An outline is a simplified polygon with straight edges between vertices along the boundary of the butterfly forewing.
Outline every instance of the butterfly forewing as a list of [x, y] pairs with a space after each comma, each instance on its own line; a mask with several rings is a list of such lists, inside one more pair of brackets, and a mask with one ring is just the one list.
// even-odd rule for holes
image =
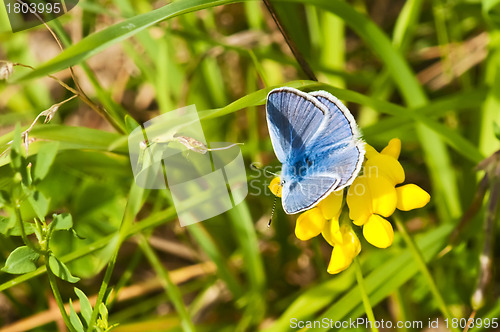
[[328, 172], [332, 172], [338, 175], [341, 180], [333, 190], [338, 190], [346, 186], [350, 185], [359, 172], [362, 163], [364, 159], [364, 144], [359, 138], [360, 134], [355, 121], [352, 115], [342, 102], [327, 92], [323, 91], [317, 91], [309, 94], [318, 99], [321, 103], [327, 107], [328, 111], [326, 116], [328, 125], [317, 135], [313, 143], [310, 147], [310, 153], [316, 154], [318, 159], [325, 160], [324, 167], [328, 168]]
[[268, 126], [272, 144], [277, 157], [283, 164], [295, 158], [295, 156], [304, 151], [305, 146], [309, 144], [324, 119], [325, 106], [321, 104], [318, 100], [298, 90], [287, 88], [279, 88], [271, 91], [267, 98], [266, 112], [267, 114]]

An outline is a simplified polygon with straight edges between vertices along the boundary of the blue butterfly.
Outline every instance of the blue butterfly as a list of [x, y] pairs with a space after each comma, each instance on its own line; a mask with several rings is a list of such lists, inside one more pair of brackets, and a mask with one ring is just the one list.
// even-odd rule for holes
[[328, 92], [322, 91], [306, 93], [296, 89], [287, 87], [273, 89], [268, 95], [266, 107], [268, 128], [275, 153], [278, 159], [283, 165], [280, 177], [282, 187], [282, 203], [284, 210], [287, 214], [294, 214], [312, 208], [333, 191], [339, 190], [351, 184], [359, 172], [363, 161], [365, 152], [355, 120], [344, 104]]

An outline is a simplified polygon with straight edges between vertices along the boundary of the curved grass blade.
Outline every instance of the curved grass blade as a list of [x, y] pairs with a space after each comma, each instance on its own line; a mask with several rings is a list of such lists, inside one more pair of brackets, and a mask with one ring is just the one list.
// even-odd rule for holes
[[207, 8], [231, 3], [240, 2], [236, 0], [186, 0], [182, 1], [176, 1], [160, 8], [144, 14], [138, 15], [109, 27], [86, 37], [77, 43], [67, 48], [58, 55], [33, 71], [23, 76], [17, 78], [15, 81], [25, 80], [48, 75], [74, 65], [96, 54], [110, 46], [128, 38], [141, 31], [159, 22], [187, 13], [201, 10]]

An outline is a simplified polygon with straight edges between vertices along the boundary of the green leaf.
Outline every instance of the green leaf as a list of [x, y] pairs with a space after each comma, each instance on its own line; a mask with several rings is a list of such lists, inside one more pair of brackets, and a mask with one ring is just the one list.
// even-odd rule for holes
[[[82, 127], [73, 127], [61, 125], [55, 125], [48, 124], [41, 126], [35, 126], [30, 133], [31, 138], [40, 139], [30, 144], [29, 155], [35, 155], [47, 143], [40, 141], [47, 140], [59, 142], [58, 151], [69, 150], [87, 150], [110, 151], [124, 153], [128, 153], [128, 149], [126, 141], [122, 144], [117, 146], [116, 141], [127, 137], [118, 134], [90, 128]], [[5, 142], [11, 141], [11, 136], [7, 134], [0, 137], [0, 146]], [[0, 161], [0, 166], [8, 164], [10, 159], [3, 157]], [[111, 149], [111, 144], [115, 144], [115, 148]]]
[[[3, 234], [11, 236], [21, 236], [22, 234], [21, 228], [20, 228], [18, 223], [16, 223], [16, 220], [14, 215], [10, 217], [12, 218], [7, 218], [0, 216], [0, 234]], [[33, 224], [29, 222], [23, 222], [23, 223], [25, 234], [29, 235], [34, 233], [35, 232], [35, 228]]]
[[80, 301], [81, 313], [84, 319], [87, 324], [88, 325], [90, 321], [92, 313], [92, 307], [85, 293], [79, 289], [75, 287], [74, 290]]
[[71, 298], [70, 300], [69, 298], [70, 312], [70, 316], [69, 314], [70, 321], [72, 325], [76, 330], [78, 332], [83, 332], [85, 331], [82, 323], [75, 310], [74, 309]]
[[[285, 85], [291, 87], [304, 91], [326, 90], [336, 96], [337, 98], [362, 105], [366, 105], [371, 107], [381, 113], [401, 116], [405, 118], [411, 119], [407, 108], [388, 102], [376, 99], [351, 90], [337, 88], [327, 84], [313, 81], [304, 80], [288, 81]], [[267, 94], [274, 88], [279, 86], [273, 86], [250, 93], [222, 108], [210, 110], [200, 111], [199, 114], [201, 120], [210, 119], [226, 115], [242, 109], [265, 104]]]
[[63, 213], [58, 215], [54, 215], [54, 219], [50, 225], [51, 226], [53, 230], [68, 230], [73, 227], [73, 223], [71, 214], [67, 213]]
[[49, 206], [49, 199], [48, 199], [39, 191], [35, 191], [30, 195], [28, 196], [28, 200], [35, 213], [40, 220], [44, 220], [44, 219], [48, 212]]
[[59, 260], [53, 255], [51, 254], [49, 257], [49, 266], [52, 272], [53, 273], [61, 279], [69, 282], [74, 283], [79, 282], [80, 278], [72, 276], [72, 275], [66, 265]]
[[8, 231], [12, 229], [16, 223], [16, 222], [15, 218], [11, 217], [12, 218], [8, 218], [1, 216], [0, 217], [0, 234], [7, 234], [8, 232]]
[[42, 180], [48, 173], [57, 153], [59, 146], [59, 142], [49, 142], [42, 145], [38, 151], [36, 163], [34, 171], [34, 180], [37, 181]]
[[108, 311], [106, 305], [103, 303], [102, 302], [99, 306], [99, 312], [101, 316], [101, 319], [106, 322], [108, 321]]
[[128, 133], [132, 133], [132, 131], [136, 128], [140, 126], [138, 122], [130, 116], [128, 115], [126, 115], [125, 118], [125, 124], [127, 132]]
[[9, 256], [6, 261], [5, 266], [1, 270], [8, 273], [15, 274], [22, 274], [30, 272], [35, 271], [37, 267], [36, 268], [35, 262], [39, 259], [40, 255], [32, 249], [26, 246], [22, 246], [15, 249]]

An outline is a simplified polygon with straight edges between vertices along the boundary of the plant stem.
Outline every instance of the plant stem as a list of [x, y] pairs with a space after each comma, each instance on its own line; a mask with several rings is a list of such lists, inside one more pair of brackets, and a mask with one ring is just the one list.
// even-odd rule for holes
[[[447, 306], [437, 287], [435, 282], [426, 264], [422, 254], [420, 250], [414, 242], [407, 230], [401, 219], [394, 214], [393, 217], [398, 229], [402, 236], [405, 242], [413, 256], [419, 268], [425, 279], [434, 298], [437, 302], [439, 308], [443, 315], [450, 321], [452, 321], [453, 317], [449, 311]], [[458, 330], [451, 328], [455, 331]]]
[[49, 257], [50, 253], [47, 252], [45, 255], [45, 263], [46, 267], [50, 285], [52, 289], [53, 294], [58, 306], [64, 321], [69, 330], [73, 332], [76, 331], [70, 321], [69, 317], [67, 313], [64, 305], [64, 301], [63, 301], [57, 285], [57, 281], [55, 276], [50, 269], [49, 262]]
[[356, 276], [358, 287], [360, 290], [363, 303], [368, 320], [371, 322], [371, 331], [378, 332], [378, 328], [375, 327], [376, 322], [372, 307], [369, 301], [369, 298], [365, 286], [361, 266], [357, 257], [354, 259], [354, 263], [356, 272]]
[[296, 45], [290, 37], [284, 26], [280, 22], [276, 12], [269, 0], [264, 0], [264, 4], [265, 4], [273, 19], [278, 27], [286, 42], [293, 54], [302, 69], [306, 75], [309, 79], [314, 81], [318, 81], [318, 80], [311, 68], [299, 50]]
[[494, 252], [493, 252], [495, 244], [495, 221], [497, 221], [498, 208], [500, 201], [500, 179], [493, 177], [490, 187], [490, 193], [483, 227], [485, 235], [482, 251], [480, 257], [480, 262], [478, 278], [478, 283], [472, 297], [471, 302], [473, 310], [476, 311], [480, 310], [485, 304], [487, 300], [487, 289], [491, 284], [493, 276]]
[[20, 209], [19, 203], [16, 203], [14, 207], [15, 212], [16, 216], [16, 220], [19, 226], [21, 231], [21, 235], [22, 239], [26, 246], [27, 246], [36, 252], [40, 254], [44, 253], [38, 248], [29, 240], [25, 231], [23, 222]]
[[121, 243], [117, 243], [117, 248], [106, 269], [105, 275], [101, 284], [94, 308], [92, 312], [91, 318], [88, 325], [87, 331], [90, 332], [94, 331], [94, 326], [97, 320], [97, 317], [99, 313], [99, 307], [103, 300], [107, 290], [116, 262], [120, 244]]
[[471, 299], [472, 309], [476, 312], [484, 306], [487, 300], [487, 289], [490, 285], [492, 280], [494, 238], [495, 234], [495, 223], [498, 219], [498, 215], [500, 202], [500, 149], [482, 161], [477, 165], [476, 169], [485, 171], [485, 177], [488, 181], [490, 191], [486, 209], [484, 222], [483, 226], [485, 235], [483, 247], [480, 257], [480, 262], [477, 285]]

